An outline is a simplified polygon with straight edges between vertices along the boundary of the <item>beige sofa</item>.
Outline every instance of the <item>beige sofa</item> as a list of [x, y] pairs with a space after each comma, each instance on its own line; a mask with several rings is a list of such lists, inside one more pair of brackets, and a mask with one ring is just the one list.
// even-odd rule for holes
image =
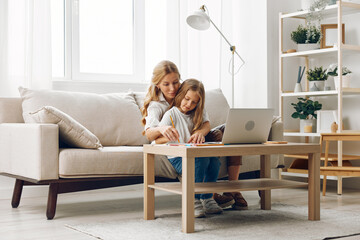
[[[20, 89], [22, 98], [0, 98], [0, 174], [16, 178], [12, 203], [14, 209], [19, 205], [22, 191], [24, 185], [49, 185], [48, 205], [46, 214], [48, 219], [54, 219], [58, 194], [79, 191], [143, 183], [143, 160], [142, 145], [148, 143], [147, 139], [141, 134], [143, 128], [140, 122], [141, 118], [140, 107], [142, 106], [145, 93], [120, 93], [99, 95], [99, 94]], [[96, 149], [89, 149], [59, 146], [59, 128], [57, 124], [34, 123], [33, 119], [29, 118], [29, 112], [33, 112], [44, 106], [52, 106], [68, 114], [97, 136], [104, 147]], [[224, 123], [229, 106], [220, 89], [206, 91], [206, 109], [209, 115], [212, 127]], [[155, 173], [157, 177], [156, 181], [176, 181], [177, 175], [174, 169], [164, 156], [156, 156], [156, 166]], [[241, 172], [249, 172], [259, 169], [259, 156], [244, 156]], [[283, 124], [277, 121], [273, 123], [269, 139], [274, 140], [283, 140]], [[272, 168], [276, 168], [283, 161], [281, 155], [273, 155], [272, 160]], [[221, 159], [222, 163], [219, 177], [226, 177], [226, 159]]]

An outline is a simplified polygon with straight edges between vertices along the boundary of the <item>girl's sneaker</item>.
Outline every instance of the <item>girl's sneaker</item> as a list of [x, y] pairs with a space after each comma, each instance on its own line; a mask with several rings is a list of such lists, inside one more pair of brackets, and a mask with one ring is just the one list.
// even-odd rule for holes
[[200, 199], [195, 199], [194, 204], [194, 215], [196, 218], [200, 218], [205, 217], [205, 212], [202, 202], [201, 203]]
[[210, 198], [208, 199], [202, 199], [203, 208], [205, 209], [205, 213], [208, 214], [221, 214], [223, 212], [222, 208], [218, 205], [214, 199]]

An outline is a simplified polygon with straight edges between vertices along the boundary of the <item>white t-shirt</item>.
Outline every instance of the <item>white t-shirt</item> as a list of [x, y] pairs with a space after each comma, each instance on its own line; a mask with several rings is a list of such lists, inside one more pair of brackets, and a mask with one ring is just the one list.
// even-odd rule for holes
[[[159, 97], [159, 101], [151, 101], [149, 105], [147, 110], [148, 114], [145, 118], [146, 122], [144, 129], [145, 130], [149, 129], [147, 128], [157, 127], [160, 125], [159, 124], [163, 117], [165, 112], [167, 111], [170, 105], [169, 104], [166, 100], [162, 93], [160, 93]], [[209, 117], [205, 109], [204, 108], [203, 118], [203, 122], [205, 122], [209, 121]], [[171, 127], [171, 123], [170, 121], [170, 125]]]
[[[172, 123], [170, 117], [171, 116], [173, 120], [174, 124], [175, 127], [179, 134], [179, 141], [182, 143], [187, 143], [191, 136], [191, 133], [194, 127], [193, 119], [193, 115], [190, 115], [182, 113], [177, 107], [173, 107], [165, 113], [160, 123], [159, 122], [159, 126], [172, 126]], [[203, 119], [203, 123], [209, 120]], [[177, 141], [173, 142], [177, 144]]]

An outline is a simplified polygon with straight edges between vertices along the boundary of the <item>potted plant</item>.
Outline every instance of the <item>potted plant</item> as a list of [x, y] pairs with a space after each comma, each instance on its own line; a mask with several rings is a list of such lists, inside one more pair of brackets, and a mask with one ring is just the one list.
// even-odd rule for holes
[[291, 32], [291, 38], [297, 45], [298, 51], [304, 51], [316, 49], [319, 49], [320, 47], [321, 32], [319, 28], [315, 26], [311, 25], [304, 27], [303, 25], [299, 25], [295, 31]]
[[[336, 64], [331, 64], [327, 70], [327, 74], [330, 76], [333, 76], [334, 78], [335, 89], [338, 89], [339, 84], [338, 69], [338, 65]], [[342, 69], [342, 87], [345, 88], [349, 88], [350, 86], [350, 73], [352, 73], [347, 67], [343, 66]]]
[[309, 69], [307, 72], [307, 78], [310, 83], [311, 83], [310, 87], [310, 91], [322, 91], [324, 90], [325, 80], [327, 80], [328, 76], [326, 72], [327, 71], [325, 68], [324, 70], [322, 66], [320, 67], [316, 67], [313, 69]]
[[292, 103], [290, 104], [294, 107], [295, 111], [291, 116], [293, 118], [300, 118], [300, 132], [315, 132], [316, 130], [316, 122], [317, 116], [316, 111], [320, 110], [322, 108], [322, 104], [321, 104], [317, 101], [312, 101], [311, 99], [299, 98], [297, 99], [300, 100], [296, 103]]

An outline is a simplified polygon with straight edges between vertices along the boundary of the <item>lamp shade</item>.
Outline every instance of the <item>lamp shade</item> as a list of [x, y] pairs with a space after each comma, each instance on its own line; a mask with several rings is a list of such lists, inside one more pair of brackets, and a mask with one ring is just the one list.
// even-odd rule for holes
[[186, 20], [188, 25], [195, 29], [200, 30], [207, 30], [210, 26], [210, 19], [208, 15], [203, 11], [201, 10], [197, 10], [192, 14], [188, 16]]

